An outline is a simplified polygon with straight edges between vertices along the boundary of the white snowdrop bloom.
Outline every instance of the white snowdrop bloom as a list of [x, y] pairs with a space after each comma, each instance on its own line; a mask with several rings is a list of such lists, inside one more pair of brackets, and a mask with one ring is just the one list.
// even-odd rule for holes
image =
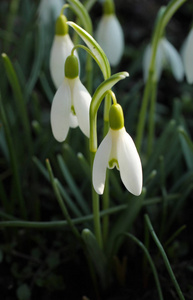
[[64, 4], [64, 1], [62, 0], [41, 0], [39, 5], [38, 10], [39, 19], [40, 23], [46, 26], [53, 20], [55, 21], [57, 17], [60, 13], [61, 9]]
[[124, 121], [122, 109], [119, 104], [112, 104], [110, 111], [110, 128], [107, 134], [99, 146], [94, 159], [93, 168], [93, 184], [95, 191], [99, 194], [103, 194], [104, 190], [106, 174], [106, 170], [107, 168], [111, 169], [115, 167], [120, 171], [120, 176], [123, 183], [127, 190], [133, 194], [137, 196], [141, 194], [142, 188], [142, 170], [141, 161], [134, 143], [130, 135], [126, 131], [124, 125]]
[[[184, 69], [182, 61], [180, 55], [173, 45], [165, 38], [161, 38], [159, 42], [156, 57], [156, 79], [159, 80], [161, 76], [163, 68], [168, 67], [168, 65], [171, 69], [174, 76], [177, 81], [182, 81], [184, 76]], [[144, 81], [146, 81], [148, 76], [150, 62], [152, 49], [150, 45], [148, 45], [145, 51], [143, 59], [143, 65]]]
[[182, 47], [182, 53], [181, 51], [182, 57], [182, 58], [184, 65], [185, 72], [186, 78], [188, 83], [191, 84], [193, 83], [193, 28], [192, 28], [189, 33]]
[[100, 21], [99, 22], [98, 27], [96, 33], [96, 39], [104, 51], [108, 58], [110, 63], [112, 66], [116, 66], [120, 61], [123, 54], [124, 48], [124, 37], [122, 28], [114, 12], [114, 6], [112, 1], [110, 0], [111, 1], [106, 0], [104, 3], [104, 12], [102, 17]]
[[[71, 53], [71, 51], [74, 46], [74, 45], [68, 33], [68, 25], [66, 24], [67, 20], [65, 16], [64, 15], [60, 15], [57, 20], [56, 23], [56, 32], [51, 49], [50, 56], [50, 71], [53, 82], [56, 88], [58, 89], [62, 82], [64, 78], [64, 66], [66, 59]], [[78, 58], [78, 56], [75, 50], [75, 54]]]
[[51, 108], [51, 126], [53, 134], [56, 140], [62, 143], [66, 138], [70, 127], [74, 128], [79, 126], [82, 131], [88, 138], [90, 134], [89, 113], [91, 98], [90, 94], [81, 82], [78, 75], [78, 60], [75, 55], [71, 55], [66, 59], [65, 68], [65, 76], [62, 83], [56, 93], [53, 100]]

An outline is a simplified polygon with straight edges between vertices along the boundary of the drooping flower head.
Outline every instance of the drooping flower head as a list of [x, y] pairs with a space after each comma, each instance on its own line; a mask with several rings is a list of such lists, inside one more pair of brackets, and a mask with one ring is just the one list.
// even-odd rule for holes
[[115, 14], [115, 9], [113, 0], [105, 0], [103, 6], [103, 15], [98, 25], [98, 27], [96, 33], [96, 38], [98, 42], [103, 49], [107, 56], [111, 65], [115, 66], [119, 63], [123, 53], [124, 47], [124, 40], [123, 31], [119, 22]]
[[56, 140], [62, 143], [66, 138], [70, 127], [74, 128], [79, 126], [82, 131], [88, 138], [90, 134], [89, 119], [89, 109], [91, 100], [91, 96], [87, 90], [81, 82], [79, 78], [79, 65], [77, 57], [73, 54], [68, 56], [65, 63], [65, 77], [63, 74], [63, 81], [56, 93], [53, 100], [51, 110], [51, 126], [53, 134]]
[[113, 104], [111, 107], [109, 116], [110, 126], [109, 130], [107, 134], [99, 146], [94, 159], [93, 168], [93, 184], [95, 191], [99, 194], [103, 194], [105, 184], [106, 172], [107, 168], [111, 169], [115, 167], [120, 171], [120, 176], [123, 183], [127, 190], [133, 194], [139, 196], [142, 190], [142, 168], [140, 159], [137, 150], [133, 141], [130, 135], [126, 131], [124, 125], [124, 120], [122, 108], [119, 104]]
[[189, 33], [187, 37], [184, 42], [182, 49], [182, 57], [184, 65], [185, 72], [186, 78], [188, 83], [191, 84], [193, 83], [193, 26]]
[[[50, 71], [53, 82], [56, 88], [59, 88], [63, 80], [64, 76], [64, 65], [67, 57], [71, 54], [71, 50], [72, 50], [74, 46], [72, 41], [68, 33], [69, 27], [68, 29], [67, 21], [66, 17], [62, 14], [57, 18], [56, 22], [55, 31], [55, 35], [53, 43], [51, 48], [50, 59]], [[75, 51], [75, 55], [78, 57], [77, 53]]]
[[[177, 81], [182, 81], [184, 76], [184, 70], [182, 61], [180, 56], [178, 52], [170, 42], [164, 37], [159, 41], [157, 52], [156, 55], [156, 78], [158, 82], [160, 78], [162, 73], [163, 68], [168, 67], [168, 65], [171, 69], [174, 76]], [[148, 45], [145, 51], [143, 59], [143, 67], [144, 81], [146, 81], [147, 80], [150, 62], [152, 50], [151, 45]]]

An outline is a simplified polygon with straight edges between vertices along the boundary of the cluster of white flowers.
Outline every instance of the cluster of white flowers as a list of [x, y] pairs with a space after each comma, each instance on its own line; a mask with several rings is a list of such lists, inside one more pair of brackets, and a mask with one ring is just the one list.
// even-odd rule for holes
[[[185, 73], [187, 81], [189, 84], [193, 83], [193, 61], [192, 57], [193, 53], [193, 29], [191, 29], [189, 33], [182, 46], [181, 56], [172, 44], [164, 37], [159, 41], [158, 47], [156, 55], [156, 80], [159, 81], [164, 67], [170, 67], [174, 76], [177, 81], [182, 81]], [[152, 50], [151, 45], [148, 45], [145, 50], [143, 60], [143, 69], [144, 81], [146, 81], [148, 76], [149, 69]]]
[[[50, 61], [50, 70], [53, 81], [57, 90], [52, 103], [51, 112], [51, 126], [53, 134], [57, 141], [62, 142], [66, 139], [70, 127], [74, 128], [79, 126], [82, 132], [89, 138], [90, 134], [89, 111], [91, 101], [91, 97], [87, 90], [81, 82], [79, 78], [79, 60], [77, 54], [72, 53], [73, 45], [68, 33], [68, 27], [65, 16], [60, 15], [56, 22], [56, 33], [51, 50]], [[110, 110], [110, 128], [108, 133], [100, 145], [96, 153], [93, 165], [93, 184], [94, 188], [98, 194], [103, 194], [106, 175], [106, 169], [116, 166], [120, 173], [121, 178], [123, 183], [128, 190], [135, 195], [140, 195], [142, 188], [142, 168], [140, 159], [136, 148], [132, 139], [125, 129], [123, 121], [119, 127], [115, 124], [120, 124], [119, 119], [124, 120], [121, 107], [117, 104], [112, 106]], [[105, 48], [109, 56], [112, 66], [118, 63], [121, 57], [123, 49], [123, 35], [115, 15], [111, 14], [103, 17], [106, 19], [105, 24], [106, 31], [102, 30], [110, 48]], [[103, 39], [101, 29], [104, 19], [99, 26], [98, 36], [102, 43]], [[109, 35], [110, 30], [113, 30], [113, 34], [118, 38], [119, 43], [117, 43], [116, 38], [112, 38], [112, 33]], [[121, 111], [118, 117], [112, 113], [115, 110]]]

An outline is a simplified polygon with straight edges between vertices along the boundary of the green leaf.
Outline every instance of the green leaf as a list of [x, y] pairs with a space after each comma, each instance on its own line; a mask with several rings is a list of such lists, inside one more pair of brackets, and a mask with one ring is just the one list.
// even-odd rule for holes
[[89, 255], [95, 267], [100, 279], [102, 284], [105, 285], [106, 279], [106, 274], [107, 268], [106, 263], [106, 259], [103, 252], [102, 251], [99, 246], [95, 237], [92, 232], [88, 229], [84, 229], [82, 232], [82, 237]]
[[100, 46], [90, 34], [82, 28], [73, 22], [69, 21], [66, 23], [73, 28], [86, 44], [91, 51], [93, 55], [95, 60], [99, 66], [102, 72], [105, 79], [106, 79], [110, 76], [111, 72], [110, 65], [106, 55]]
[[16, 292], [17, 296], [18, 299], [21, 300], [29, 300], [31, 295], [31, 292], [27, 284], [23, 284], [19, 286]]
[[86, 31], [92, 34], [92, 24], [91, 19], [88, 13], [83, 4], [76, 0], [68, 0], [68, 3], [69, 1], [71, 7], [76, 14], [80, 19], [80, 20], [84, 27]]

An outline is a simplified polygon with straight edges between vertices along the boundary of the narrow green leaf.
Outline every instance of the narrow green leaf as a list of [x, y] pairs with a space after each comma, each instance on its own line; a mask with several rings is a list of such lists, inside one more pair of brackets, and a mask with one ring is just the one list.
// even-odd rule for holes
[[184, 158], [186, 161], [187, 167], [188, 165], [189, 170], [193, 170], [193, 143], [188, 134], [182, 126], [181, 125], [178, 129], [178, 131], [180, 135], [180, 140], [182, 148], [184, 154]]
[[43, 29], [40, 25], [38, 28], [38, 31], [36, 39], [36, 47], [35, 51], [34, 60], [32, 67], [32, 68], [28, 82], [27, 81], [26, 92], [27, 96], [29, 96], [31, 93], [37, 80], [39, 76], [41, 67], [43, 62], [44, 48], [44, 38]]
[[100, 46], [90, 34], [82, 28], [73, 22], [69, 21], [66, 23], [73, 28], [86, 44], [93, 54], [97, 63], [99, 66], [102, 72], [105, 79], [106, 79], [110, 76], [111, 72], [110, 65], [108, 60], [104, 52]]
[[22, 93], [18, 78], [11, 61], [8, 56], [4, 53], [3, 52], [2, 57], [3, 61], [6, 72], [8, 78], [13, 91], [13, 93], [16, 103], [18, 110], [19, 115], [19, 119], [21, 120], [26, 137], [28, 149], [29, 149], [29, 153], [32, 153], [32, 145], [30, 128], [30, 124], [27, 112], [26, 103]]
[[[69, 208], [73, 213], [76, 217], [80, 217], [82, 214], [78, 208], [74, 203], [60, 182], [59, 180], [58, 182], [58, 187], [61, 194]], [[36, 165], [45, 178], [49, 181], [50, 179], [47, 169], [45, 167], [40, 161], [37, 157], [33, 157], [33, 160]]]
[[108, 238], [106, 245], [107, 243], [107, 252], [111, 253], [112, 254], [116, 253], [121, 245], [122, 241], [121, 237], [116, 243], [116, 248], [115, 245], [115, 241], [118, 236], [124, 232], [128, 231], [134, 221], [139, 213], [142, 207], [144, 198], [146, 193], [145, 189], [143, 189], [142, 194], [138, 197], [132, 197], [128, 203], [128, 207], [118, 216], [116, 221], [111, 228]]
[[91, 19], [87, 11], [84, 6], [80, 1], [76, 0], [67, 0], [70, 4], [71, 7], [76, 14], [80, 19], [81, 22], [86, 31], [92, 35], [92, 24]]
[[156, 271], [155, 265], [149, 253], [149, 252], [145, 246], [141, 241], [131, 234], [129, 233], [125, 233], [124, 235], [132, 239], [143, 251], [146, 256], [147, 260], [148, 260], [151, 267], [152, 271], [154, 277], [158, 292], [159, 296], [159, 299], [162, 300], [163, 300], [163, 296], [161, 287], [160, 282], [158, 276], [157, 269]]
[[145, 221], [151, 234], [154, 241], [157, 246], [164, 261], [166, 268], [173, 283], [175, 287], [175, 288], [180, 300], [185, 300], [185, 299], [178, 283], [172, 269], [169, 261], [163, 247], [156, 234], [150, 220], [149, 216], [146, 213], [145, 217]]
[[19, 168], [16, 154], [14, 146], [13, 141], [11, 134], [11, 129], [10, 129], [6, 114], [5, 110], [4, 109], [2, 100], [0, 94], [0, 113], [2, 122], [4, 127], [5, 135], [8, 147], [12, 170], [15, 182], [16, 189], [16, 193], [18, 198], [19, 203], [22, 217], [25, 218], [26, 218], [27, 214], [25, 204], [24, 199], [22, 194], [21, 181], [19, 174]]
[[105, 285], [107, 276], [106, 275], [107, 270], [106, 259], [103, 252], [102, 251], [99, 246], [95, 237], [92, 232], [88, 229], [84, 229], [82, 232], [82, 237], [89, 255], [95, 267], [101, 281], [101, 285], [102, 283], [104, 287]]
[[79, 188], [77, 186], [67, 167], [64, 161], [62, 156], [60, 155], [57, 156], [57, 157], [60, 168], [65, 179], [70, 188], [70, 189], [77, 201], [79, 205], [79, 206], [84, 213], [87, 214], [89, 213], [89, 209], [87, 204], [81, 193]]

